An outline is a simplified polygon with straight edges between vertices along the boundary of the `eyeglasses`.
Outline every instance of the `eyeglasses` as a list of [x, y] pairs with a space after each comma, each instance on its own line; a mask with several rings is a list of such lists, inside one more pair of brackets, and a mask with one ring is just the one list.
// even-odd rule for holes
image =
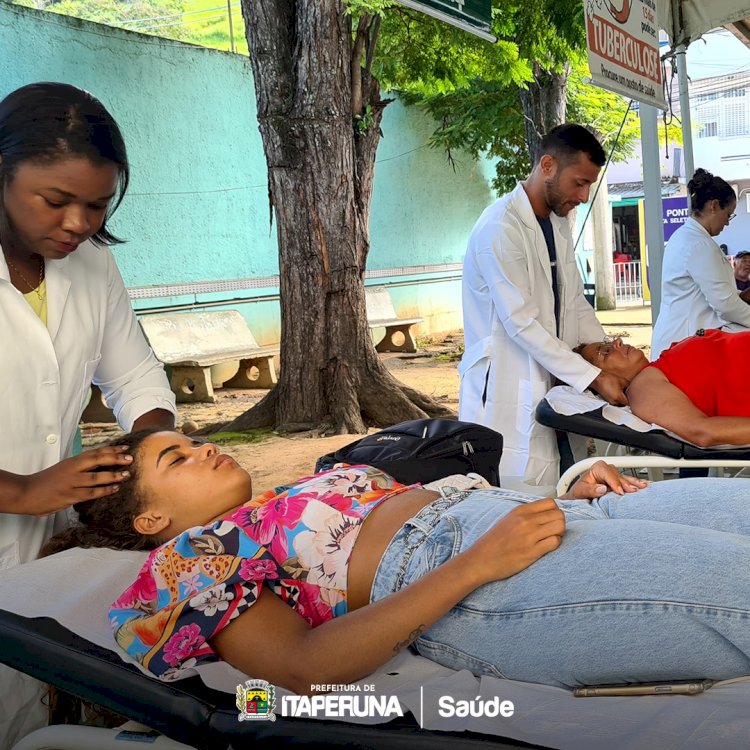
[[618, 337], [609, 335], [606, 335], [602, 343], [597, 346], [596, 351], [597, 357], [604, 359], [614, 350]]
[[732, 221], [736, 216], [736, 213], [731, 213], [728, 217], [728, 221]]

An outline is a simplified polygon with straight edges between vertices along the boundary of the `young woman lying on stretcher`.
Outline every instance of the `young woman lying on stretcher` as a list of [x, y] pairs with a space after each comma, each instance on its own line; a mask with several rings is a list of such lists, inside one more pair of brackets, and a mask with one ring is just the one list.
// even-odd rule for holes
[[620, 477], [613, 468], [600, 462], [585, 478], [584, 491], [603, 481], [616, 490], [592, 501], [543, 499], [499, 489], [435, 492], [402, 485], [373, 467], [343, 466], [251, 499], [251, 475], [216, 447], [170, 431], [125, 436], [134, 463], [119, 495], [78, 504], [81, 524], [50, 540], [47, 553], [73, 546], [109, 546], [121, 549], [153, 549], [136, 580], [114, 603], [109, 614], [119, 645], [162, 679], [174, 679], [191, 666], [221, 658], [248, 674], [305, 694], [313, 684], [342, 684], [366, 677], [406, 646], [448, 667], [501, 677], [564, 686], [612, 682], [734, 677], [750, 673], [750, 480], [679, 480], [650, 484]]
[[673, 345], [651, 364], [643, 352], [617, 339], [610, 343], [591, 343], [574, 349], [588, 361], [610, 374], [620, 378], [623, 392], [633, 413], [647, 422], [656, 424], [701, 447], [720, 445], [750, 445], [750, 332], [728, 333], [717, 330], [707, 330]]

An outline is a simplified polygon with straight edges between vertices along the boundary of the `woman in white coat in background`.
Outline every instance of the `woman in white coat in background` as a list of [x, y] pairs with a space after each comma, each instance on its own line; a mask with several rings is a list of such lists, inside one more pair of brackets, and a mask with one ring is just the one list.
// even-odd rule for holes
[[733, 189], [725, 180], [699, 168], [688, 184], [691, 216], [674, 234], [666, 245], [662, 267], [661, 302], [659, 313], [652, 335], [651, 356], [652, 362], [673, 343], [694, 335], [698, 329], [742, 330], [750, 327], [750, 306], [739, 297], [731, 264], [714, 239], [729, 223], [734, 216], [736, 197]]
[[[0, 571], [35, 558], [47, 537], [67, 523], [67, 510], [73, 503], [108, 496], [127, 478], [131, 458], [126, 449], [100, 448], [71, 457], [76, 430], [93, 381], [101, 388], [124, 431], [152, 426], [172, 428], [177, 410], [162, 365], [156, 360], [139, 328], [125, 288], [107, 244], [119, 242], [105, 224], [120, 203], [128, 182], [129, 171], [125, 146], [116, 122], [97, 99], [76, 87], [59, 83], [38, 83], [19, 88], [0, 101], [0, 383]], [[40, 684], [6, 668], [0, 668], [0, 747], [9, 747], [26, 732], [42, 723], [47, 713], [40, 701]], [[108, 464], [121, 467], [118, 471], [94, 471], [95, 467]]]

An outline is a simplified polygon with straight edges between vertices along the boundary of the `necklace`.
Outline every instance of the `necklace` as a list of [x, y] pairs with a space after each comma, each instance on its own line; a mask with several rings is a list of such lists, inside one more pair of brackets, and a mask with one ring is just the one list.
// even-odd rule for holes
[[20, 278], [30, 289], [30, 291], [34, 291], [40, 301], [44, 301], [44, 295], [39, 290], [44, 279], [44, 275], [45, 267], [43, 258], [39, 257], [39, 277], [38, 284], [35, 286], [27, 280], [27, 279], [13, 262], [6, 255], [6, 260], [11, 269], [13, 269]]

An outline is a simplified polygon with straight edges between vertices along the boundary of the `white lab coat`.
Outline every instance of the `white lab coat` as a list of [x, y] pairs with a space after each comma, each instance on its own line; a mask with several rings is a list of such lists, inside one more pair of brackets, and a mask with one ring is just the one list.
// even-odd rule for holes
[[[0, 468], [18, 474], [31, 474], [53, 465], [70, 455], [77, 426], [87, 401], [91, 380], [100, 386], [123, 429], [129, 430], [136, 418], [157, 407], [176, 414], [175, 401], [162, 366], [154, 356], [140, 330], [111, 251], [86, 242], [67, 258], [46, 262], [48, 324], [46, 328], [17, 289], [11, 285], [5, 257], [0, 253], [0, 321]], [[0, 571], [34, 558], [55, 527], [66, 520], [65, 513], [44, 517], [0, 513]]]
[[736, 331], [750, 326], [750, 306], [739, 297], [731, 264], [717, 243], [699, 222], [691, 217], [670, 237], [665, 249], [662, 267], [661, 305], [652, 336], [651, 357], [653, 361], [673, 343], [695, 334], [698, 329], [729, 327]]
[[[176, 413], [175, 400], [161, 364], [156, 360], [140, 330], [111, 251], [86, 242], [67, 258], [46, 262], [46, 277], [48, 324], [46, 328], [19, 291], [11, 285], [6, 260], [0, 251], [0, 454], [0, 468], [18, 474], [31, 474], [53, 465], [71, 454], [76, 429], [87, 400], [92, 379], [111, 403], [122, 429], [129, 430], [137, 417], [157, 407]], [[47, 710], [40, 700], [46, 689], [44, 684], [0, 664], [0, 747], [9, 748], [27, 733], [47, 724]], [[0, 513], [0, 571], [35, 558], [47, 537], [67, 523], [67, 511], [45, 517]]]
[[531, 485], [553, 485], [559, 476], [559, 458], [554, 431], [535, 422], [535, 408], [557, 378], [582, 392], [601, 371], [570, 350], [577, 344], [603, 340], [604, 332], [583, 294], [583, 286], [575, 261], [572, 237], [567, 219], [551, 215], [555, 239], [560, 299], [560, 338], [557, 338], [549, 256], [544, 235], [521, 183], [512, 191], [484, 210], [470, 236], [463, 271], [463, 305], [465, 352], [459, 365], [460, 383], [459, 419], [485, 424], [503, 434], [504, 442], [500, 465], [501, 481], [521, 480]]

